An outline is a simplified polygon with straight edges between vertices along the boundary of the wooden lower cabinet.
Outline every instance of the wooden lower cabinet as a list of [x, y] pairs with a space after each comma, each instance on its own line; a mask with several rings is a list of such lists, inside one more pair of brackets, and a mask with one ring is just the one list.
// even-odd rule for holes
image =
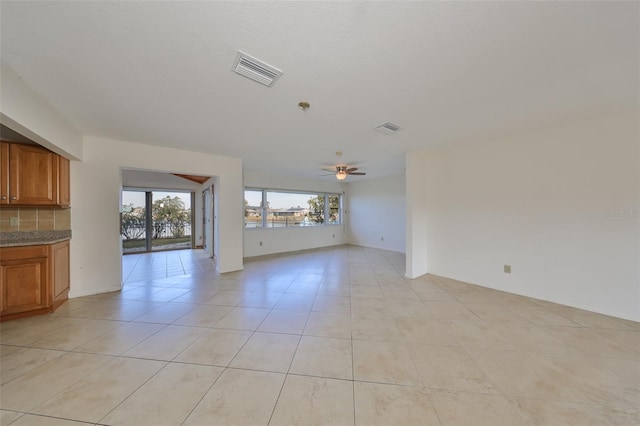
[[53, 309], [54, 310], [67, 300], [70, 287], [69, 264], [70, 266], [70, 251], [69, 240], [55, 244], [49, 245], [50, 261], [50, 288], [52, 292], [51, 297]]
[[67, 300], [69, 289], [69, 240], [57, 243], [44, 245], [0, 248], [0, 321], [47, 313], [51, 312]]
[[48, 246], [30, 246], [15, 248], [3, 248], [0, 263], [0, 284], [2, 289], [1, 296], [2, 300], [0, 313], [2, 316], [19, 314], [25, 312], [46, 312], [49, 306], [48, 281]]

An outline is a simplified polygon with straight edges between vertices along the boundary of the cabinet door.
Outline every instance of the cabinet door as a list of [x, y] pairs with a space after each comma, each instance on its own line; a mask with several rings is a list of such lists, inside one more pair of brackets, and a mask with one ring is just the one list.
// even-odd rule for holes
[[51, 245], [50, 250], [50, 265], [51, 271], [50, 278], [51, 282], [50, 287], [52, 291], [53, 308], [55, 309], [61, 304], [68, 299], [68, 294], [70, 286], [70, 278], [69, 274], [70, 264], [70, 245], [69, 241], [65, 241]]
[[1, 142], [0, 145], [0, 204], [9, 204], [9, 144], [5, 142]]
[[0, 264], [0, 314], [5, 315], [31, 311], [47, 308], [49, 304], [48, 300], [47, 283], [47, 257], [39, 258], [3, 261]]
[[10, 204], [33, 205], [56, 205], [58, 201], [58, 187], [59, 155], [39, 147], [30, 145], [11, 144], [9, 151], [10, 156], [9, 199]]
[[62, 207], [70, 207], [70, 161], [60, 155], [59, 160], [59, 176], [58, 199], [58, 204]]

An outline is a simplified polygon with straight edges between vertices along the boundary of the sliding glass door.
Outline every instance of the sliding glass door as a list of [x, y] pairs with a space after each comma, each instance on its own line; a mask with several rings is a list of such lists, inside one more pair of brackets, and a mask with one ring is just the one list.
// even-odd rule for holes
[[120, 230], [123, 248], [123, 253], [143, 252], [147, 250], [146, 244], [147, 234], [146, 215], [147, 209], [146, 204], [146, 193], [139, 191], [127, 191], [122, 192], [121, 226]]
[[152, 250], [182, 249], [191, 248], [191, 198], [190, 193], [162, 192], [152, 191]]
[[123, 253], [146, 252], [159, 250], [182, 249], [192, 248], [192, 240], [191, 236], [192, 222], [191, 193], [185, 192], [122, 190], [121, 235], [123, 247]]

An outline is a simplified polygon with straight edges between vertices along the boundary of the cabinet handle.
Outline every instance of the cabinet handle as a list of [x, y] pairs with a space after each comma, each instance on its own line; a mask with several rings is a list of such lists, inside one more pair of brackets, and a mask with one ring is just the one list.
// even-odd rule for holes
[[5, 200], [8, 198], [5, 196], [1, 196], [0, 198], [1, 200]]
[[15, 200], [18, 198], [15, 196], [11, 196], [11, 200]]

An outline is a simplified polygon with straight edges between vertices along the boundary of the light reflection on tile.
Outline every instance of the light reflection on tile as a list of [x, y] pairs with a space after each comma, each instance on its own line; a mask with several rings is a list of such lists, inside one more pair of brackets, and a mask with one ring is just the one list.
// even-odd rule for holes
[[440, 425], [437, 415], [426, 392], [420, 388], [385, 384], [356, 382], [354, 386], [355, 404], [355, 425], [363, 425], [435, 425]]
[[222, 426], [233, 425], [264, 425], [268, 424], [285, 378], [284, 374], [256, 371], [232, 369], [226, 369], [186, 420], [183, 425], [218, 425]]
[[353, 391], [353, 382], [349, 381], [293, 375], [288, 375], [269, 425], [290, 425], [294, 424], [317, 425], [334, 425], [353, 424], [354, 414]]
[[173, 424], [181, 424], [201, 399], [222, 372], [223, 368], [195, 365], [174, 363], [168, 365], [142, 386], [114, 410], [101, 420], [101, 424], [118, 425], [146, 424], [150, 425]]
[[405, 255], [371, 248], [340, 246], [245, 260], [245, 270], [219, 275], [212, 260], [198, 251], [130, 255], [123, 257], [124, 290], [69, 300], [51, 315], [0, 322], [1, 412], [2, 424], [29, 425], [70, 425], [82, 420], [102, 424], [332, 424], [420, 424], [428, 425], [491, 424], [536, 425], [559, 424], [640, 424], [640, 324], [428, 274], [414, 280], [404, 278]]

